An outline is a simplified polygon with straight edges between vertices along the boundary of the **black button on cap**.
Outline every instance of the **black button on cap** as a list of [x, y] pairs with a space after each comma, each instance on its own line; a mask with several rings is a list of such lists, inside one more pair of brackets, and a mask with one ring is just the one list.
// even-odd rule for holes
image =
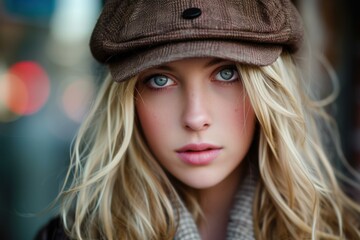
[[197, 8], [193, 7], [195, 8], [189, 8], [183, 11], [182, 16], [185, 19], [193, 19], [199, 17], [202, 13], [201, 9]]

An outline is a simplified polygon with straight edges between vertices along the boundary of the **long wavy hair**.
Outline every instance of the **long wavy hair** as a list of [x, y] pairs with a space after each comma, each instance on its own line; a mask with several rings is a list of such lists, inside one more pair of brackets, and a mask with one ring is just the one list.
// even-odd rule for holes
[[[284, 53], [272, 65], [264, 67], [237, 65], [240, 74], [258, 121], [258, 130], [253, 145], [256, 149], [248, 153], [255, 164], [260, 177], [255, 196], [253, 211], [256, 239], [360, 239], [359, 223], [360, 207], [346, 195], [339, 184], [338, 176], [332, 166], [328, 151], [323, 143], [324, 126], [333, 126], [334, 123], [324, 110], [325, 104], [309, 97], [305, 80], [301, 78], [293, 59], [289, 54]], [[134, 104], [136, 93], [136, 77], [121, 83], [115, 83], [109, 76], [104, 82], [92, 109], [80, 128], [72, 147], [71, 164], [60, 195], [61, 203], [61, 213], [66, 230], [73, 239], [173, 239], [178, 222], [177, 205], [181, 199], [196, 219], [201, 218], [201, 211], [195, 192], [180, 184], [173, 181], [157, 162], [144, 140], [136, 115]], [[338, 156], [342, 160], [341, 150], [337, 150]]]

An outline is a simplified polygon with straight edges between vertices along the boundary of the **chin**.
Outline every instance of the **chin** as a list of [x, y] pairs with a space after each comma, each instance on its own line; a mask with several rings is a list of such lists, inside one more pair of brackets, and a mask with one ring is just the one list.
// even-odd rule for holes
[[210, 177], [205, 177], [190, 179], [192, 178], [183, 179], [179, 179], [181, 182], [190, 187], [199, 190], [206, 189], [214, 187], [220, 183], [224, 179], [214, 178], [214, 176], [208, 176]]

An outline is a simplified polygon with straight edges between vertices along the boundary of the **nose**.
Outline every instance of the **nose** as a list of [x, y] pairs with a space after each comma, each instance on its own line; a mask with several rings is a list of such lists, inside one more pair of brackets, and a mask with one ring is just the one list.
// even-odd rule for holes
[[184, 103], [183, 116], [183, 122], [184, 126], [187, 130], [196, 131], [201, 131], [206, 129], [210, 127], [211, 123], [211, 118], [209, 110], [209, 106], [210, 106], [208, 97], [205, 91], [197, 90], [195, 89], [185, 94], [186, 95]]

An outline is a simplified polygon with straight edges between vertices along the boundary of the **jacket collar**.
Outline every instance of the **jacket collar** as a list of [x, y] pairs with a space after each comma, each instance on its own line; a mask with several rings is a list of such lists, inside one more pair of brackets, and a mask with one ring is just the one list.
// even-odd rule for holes
[[[253, 216], [252, 212], [254, 195], [256, 188], [257, 178], [256, 174], [250, 171], [245, 177], [240, 187], [235, 196], [234, 204], [231, 210], [228, 224], [227, 229], [227, 240], [254, 240]], [[179, 211], [179, 223], [177, 231], [174, 240], [201, 240], [201, 238], [194, 220], [189, 212], [181, 201], [181, 205]]]

